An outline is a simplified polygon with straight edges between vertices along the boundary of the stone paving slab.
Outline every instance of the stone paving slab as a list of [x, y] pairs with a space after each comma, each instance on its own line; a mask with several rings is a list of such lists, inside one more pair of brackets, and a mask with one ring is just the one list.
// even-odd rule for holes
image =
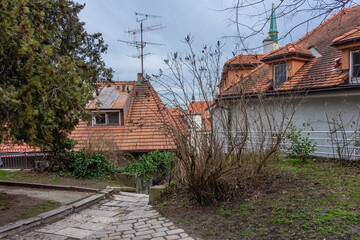
[[148, 204], [148, 196], [142, 194], [119, 192], [100, 202], [91, 206], [86, 209], [68, 216], [61, 220], [51, 224], [43, 225], [7, 238], [8, 239], [24, 239], [35, 240], [35, 239], [46, 240], [95, 239], [108, 240], [117, 239], [128, 240], [157, 239], [168, 240], [172, 239], [193, 240], [183, 229], [178, 228], [170, 221], [162, 216]]

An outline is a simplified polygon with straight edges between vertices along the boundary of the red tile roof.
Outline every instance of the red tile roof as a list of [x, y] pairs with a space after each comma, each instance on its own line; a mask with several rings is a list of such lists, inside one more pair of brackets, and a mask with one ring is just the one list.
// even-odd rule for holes
[[246, 55], [240, 54], [231, 59], [226, 62], [225, 61], [225, 65], [233, 65], [237, 64], [242, 65], [259, 65], [263, 62], [259, 61], [263, 58], [264, 54], [252, 54]]
[[207, 110], [210, 106], [214, 104], [214, 101], [195, 101], [190, 103], [187, 112], [189, 115], [194, 114], [202, 115], [201, 116], [201, 118], [205, 121], [205, 125], [204, 129], [206, 130], [210, 130], [211, 128], [211, 124], [210, 119], [209, 121], [210, 116], [209, 112]]
[[12, 142], [7, 142], [9, 143], [0, 144], [0, 152], [40, 152], [40, 149], [36, 147], [30, 147], [29, 145], [25, 144], [16, 144]]
[[[149, 82], [146, 82], [141, 85], [136, 85], [136, 82], [125, 82], [126, 85], [132, 84], [133, 90], [129, 111], [125, 126], [92, 126], [87, 122], [81, 122], [72, 133], [70, 137], [78, 142], [76, 149], [84, 147], [91, 148], [100, 151], [113, 151], [136, 152], [146, 152], [156, 150], [171, 150], [175, 149], [174, 136], [166, 124], [174, 122], [167, 109]], [[115, 85], [122, 85], [122, 82], [116, 82]]]
[[312, 57], [312, 53], [306, 48], [299, 45], [294, 44], [290, 43], [285, 46], [278, 48], [280, 49], [275, 50], [264, 56], [261, 60], [261, 61], [266, 62], [272, 60], [277, 59], [294, 56], [304, 57], [308, 58]]
[[202, 114], [215, 102], [211, 101], [194, 101], [190, 103], [187, 111], [189, 115], [190, 114]]
[[347, 43], [355, 41], [359, 41], [360, 39], [360, 27], [356, 27], [358, 28], [353, 29], [350, 31], [346, 33], [341, 36], [334, 39], [333, 41], [333, 45], [341, 45], [339, 44]]
[[[341, 58], [341, 51], [336, 50], [335, 47], [331, 47], [332, 41], [340, 36], [345, 36], [340, 39], [357, 37], [360, 14], [360, 5], [358, 5], [339, 12], [333, 16], [316, 28], [294, 43], [281, 48], [270, 53], [264, 57], [265, 59], [274, 54], [285, 53], [291, 49], [288, 46], [294, 47], [296, 51], [308, 54], [309, 53], [307, 49], [314, 48], [321, 54], [321, 56], [310, 59], [297, 71], [295, 75], [280, 86], [277, 91], [303, 90], [324, 88], [335, 87], [345, 83], [348, 77], [348, 73], [343, 73], [341, 67], [336, 67], [335, 63], [336, 59]], [[245, 77], [222, 92], [220, 96], [239, 94], [239, 90], [244, 91], [245, 89], [247, 94], [256, 91], [266, 91], [271, 90], [272, 80], [268, 78], [268, 65], [264, 64], [259, 66]]]

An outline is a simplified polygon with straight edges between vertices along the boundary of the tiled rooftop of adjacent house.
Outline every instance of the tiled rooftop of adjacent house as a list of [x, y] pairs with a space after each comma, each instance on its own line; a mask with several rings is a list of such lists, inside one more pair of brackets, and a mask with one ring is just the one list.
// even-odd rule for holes
[[[336, 64], [336, 61], [341, 58], [341, 52], [332, 46], [333, 40], [339, 41], [351, 39], [359, 37], [360, 5], [346, 9], [343, 9], [294, 43], [281, 48], [270, 53], [264, 57], [265, 59], [276, 54], [289, 52], [291, 46], [295, 48], [295, 52], [301, 52], [305, 54], [310, 54], [308, 49], [312, 48], [316, 50], [320, 55], [307, 60], [303, 66], [297, 71], [295, 75], [283, 83], [276, 91], [304, 90], [336, 87], [346, 83], [348, 76], [347, 72], [342, 71], [341, 65]], [[226, 96], [239, 94], [239, 88], [242, 92], [251, 93], [262, 91], [272, 91], [272, 80], [268, 78], [268, 64], [262, 64], [250, 73], [244, 78], [240, 79], [235, 83], [229, 86], [225, 90], [221, 92], [220, 96]]]
[[235, 64], [244, 65], [258, 65], [262, 63], [260, 60], [263, 58], [264, 54], [250, 54], [248, 55], [240, 54], [231, 59], [226, 62], [225, 61], [225, 65], [237, 65]]
[[290, 43], [285, 46], [278, 48], [280, 49], [275, 50], [264, 56], [264, 57], [260, 60], [265, 62], [272, 59], [278, 58], [295, 55], [300, 56], [311, 57], [312, 55], [312, 53], [307, 48], [303, 47], [300, 45], [298, 45]]
[[356, 28], [355, 28], [339, 37], [338, 37], [333, 40], [333, 44], [336, 45], [347, 42], [350, 42], [356, 40], [360, 40], [360, 26]]
[[[108, 126], [97, 125], [93, 126], [88, 122], [81, 122], [71, 134], [71, 138], [78, 142], [77, 149], [84, 147], [91, 148], [100, 151], [110, 151], [139, 152], [145, 152], [155, 150], [170, 150], [175, 149], [174, 139], [172, 133], [168, 127], [173, 121], [167, 109], [149, 82], [146, 82], [141, 85], [137, 85], [136, 82], [115, 82], [114, 86], [130, 85], [133, 87], [131, 100], [130, 102], [128, 116], [124, 126]], [[106, 87], [101, 89], [102, 92]]]
[[212, 106], [214, 102], [212, 101], [194, 101], [189, 104], [189, 106], [187, 112], [190, 116], [192, 114], [196, 114], [201, 115], [201, 117], [204, 121], [205, 125], [204, 125], [203, 129], [208, 130], [212, 129], [211, 128], [211, 123], [209, 119], [210, 117], [210, 113], [206, 110], [208, 110], [208, 108]]

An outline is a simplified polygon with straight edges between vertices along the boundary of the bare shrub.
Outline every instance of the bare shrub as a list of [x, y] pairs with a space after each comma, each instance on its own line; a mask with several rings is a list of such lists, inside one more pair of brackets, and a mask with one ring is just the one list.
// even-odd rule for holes
[[[175, 136], [177, 149], [176, 153], [177, 159], [175, 176], [177, 180], [188, 188], [190, 196], [199, 202], [207, 204], [220, 199], [226, 199], [234, 196], [246, 185], [255, 183], [257, 177], [261, 176], [269, 161], [279, 149], [282, 140], [295, 112], [296, 106], [293, 100], [296, 96], [291, 94], [284, 96], [266, 96], [260, 89], [256, 94], [250, 91], [258, 79], [249, 79], [234, 86], [233, 97], [217, 96], [217, 87], [221, 78], [221, 47], [220, 43], [213, 49], [206, 46], [198, 53], [193, 50], [190, 35], [184, 39], [189, 48], [190, 53], [181, 57], [177, 52], [164, 61], [170, 71], [160, 71], [159, 75], [154, 75], [152, 79], [163, 91], [159, 92], [168, 104], [179, 109], [181, 113], [174, 117], [174, 121], [164, 121], [170, 132]], [[195, 126], [197, 122], [188, 113], [185, 109], [196, 98], [208, 102], [207, 110], [210, 114], [211, 130], [199, 129], [195, 130], [191, 128], [187, 130], [180, 124], [176, 124], [184, 115], [188, 126]], [[213, 99], [216, 103], [211, 105]]]
[[348, 160], [359, 160], [360, 150], [359, 152], [360, 124], [360, 113], [354, 116], [350, 119], [344, 120], [343, 113], [340, 112], [335, 114], [326, 114], [327, 119], [327, 123], [329, 127], [330, 137], [334, 154], [339, 160], [342, 165], [348, 162]]

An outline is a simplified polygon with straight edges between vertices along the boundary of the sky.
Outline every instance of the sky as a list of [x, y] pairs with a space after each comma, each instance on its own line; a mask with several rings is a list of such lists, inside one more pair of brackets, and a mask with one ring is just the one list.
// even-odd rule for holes
[[[167, 58], [169, 54], [175, 52], [186, 53], [187, 49], [183, 40], [189, 33], [194, 38], [194, 49], [200, 51], [203, 45], [211, 46], [220, 40], [223, 45], [223, 62], [231, 58], [235, 47], [235, 40], [223, 37], [236, 34], [236, 28], [228, 19], [232, 17], [232, 13], [228, 11], [218, 11], [233, 6], [233, 0], [184, 0], [178, 1], [162, 0], [79, 0], [77, 2], [86, 5], [79, 16], [81, 21], [85, 22], [85, 29], [90, 33], [100, 32], [108, 46], [108, 51], [103, 57], [106, 65], [114, 70], [114, 80], [136, 80], [137, 73], [141, 71], [140, 59], [131, 57], [139, 54], [139, 50], [117, 40], [131, 41], [135, 39], [125, 31], [139, 29], [140, 26], [136, 19], [135, 12], [161, 16], [161, 18], [150, 18], [144, 22], [144, 27], [160, 24], [167, 28], [151, 32], [144, 33], [144, 41], [164, 44], [160, 46], [147, 45], [143, 51], [150, 54], [144, 58], [144, 67], [147, 74], [156, 74], [160, 68], [164, 68], [163, 59]], [[263, 40], [267, 35], [270, 24], [266, 23], [263, 31], [245, 43], [254, 46], [261, 46]], [[287, 31], [288, 20], [279, 18], [278, 25], [279, 33]], [[240, 20], [244, 24], [251, 25], [254, 20], [245, 16]], [[262, 7], [270, 13], [271, 1], [265, 1]], [[280, 42], [284, 43], [291, 41], [290, 37], [286, 38]], [[256, 13], [260, 9], [250, 9], [251, 13]], [[253, 51], [260, 54], [262, 49], [260, 48]], [[294, 35], [295, 40], [303, 35]], [[136, 39], [140, 40], [139, 34]]]

